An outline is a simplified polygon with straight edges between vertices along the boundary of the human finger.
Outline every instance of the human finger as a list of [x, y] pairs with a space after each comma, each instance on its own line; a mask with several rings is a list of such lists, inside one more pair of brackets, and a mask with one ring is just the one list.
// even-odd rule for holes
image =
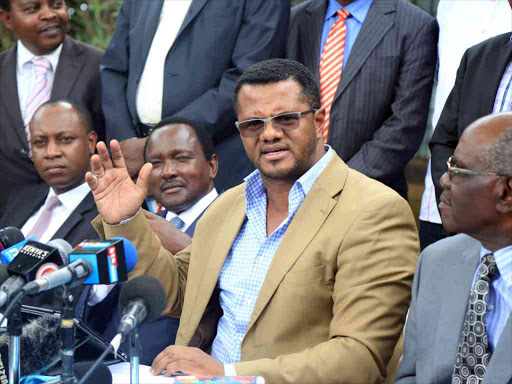
[[147, 164], [144, 164], [139, 173], [136, 184], [139, 187], [143, 190], [144, 194], [148, 194], [147, 193], [149, 182], [149, 180], [151, 173], [153, 165], [149, 163], [145, 163]]
[[85, 179], [91, 190], [92, 191], [94, 192], [98, 185], [98, 180], [94, 177], [92, 173], [88, 171], [85, 176]]
[[112, 169], [113, 167], [111, 158], [105, 143], [101, 141], [97, 144], [98, 155], [102, 166], [99, 173], [93, 168], [93, 172], [96, 174], [102, 174], [103, 170], [106, 169]]
[[100, 156], [98, 154], [94, 154], [91, 158], [91, 176], [95, 179], [97, 183], [95, 184], [97, 187], [98, 183], [98, 175], [103, 175], [105, 171], [105, 169], [102, 161]]
[[116, 168], [126, 168], [126, 164], [124, 158], [120, 145], [118, 141], [114, 139], [110, 143], [110, 147], [112, 155], [112, 159], [113, 163]]

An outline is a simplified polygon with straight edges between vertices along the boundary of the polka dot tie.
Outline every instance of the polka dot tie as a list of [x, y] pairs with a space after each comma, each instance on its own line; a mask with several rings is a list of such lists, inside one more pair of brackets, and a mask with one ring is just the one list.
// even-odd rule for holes
[[482, 259], [478, 269], [477, 279], [471, 291], [469, 298], [468, 308], [458, 347], [452, 379], [452, 384], [481, 384], [490, 360], [491, 354], [487, 333], [486, 320], [486, 315], [490, 283], [499, 273], [493, 254], [486, 254]]

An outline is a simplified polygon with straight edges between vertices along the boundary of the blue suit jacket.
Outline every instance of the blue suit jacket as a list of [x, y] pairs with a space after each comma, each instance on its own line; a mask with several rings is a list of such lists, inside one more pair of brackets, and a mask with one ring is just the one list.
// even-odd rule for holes
[[[232, 105], [232, 97], [235, 81], [250, 65], [269, 58], [283, 57], [285, 47], [290, 11], [290, 0], [193, 0], [166, 60], [165, 71], [162, 116], [182, 116], [198, 122], [207, 128], [213, 138], [219, 160], [219, 173], [216, 179], [216, 186], [220, 189], [226, 189], [242, 182], [243, 177], [251, 171], [252, 167], [246, 156], [234, 123], [236, 119]], [[107, 139], [115, 138], [121, 140], [133, 137], [142, 137], [142, 133], [137, 130], [138, 120], [136, 109], [136, 92], [159, 21], [163, 0], [142, 1], [138, 0], [124, 0], [117, 19], [116, 31], [103, 58], [101, 71], [103, 95], [103, 110], [105, 115]]]

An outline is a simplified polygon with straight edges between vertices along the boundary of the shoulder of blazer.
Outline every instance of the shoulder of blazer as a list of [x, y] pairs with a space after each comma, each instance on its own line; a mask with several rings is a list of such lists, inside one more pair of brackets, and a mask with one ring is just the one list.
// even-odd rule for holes
[[467, 51], [468, 60], [475, 57], [478, 58], [483, 57], [482, 55], [488, 52], [499, 50], [503, 49], [508, 47], [511, 52], [512, 50], [512, 41], [511, 43], [512, 33], [508, 32], [503, 34], [495, 36], [469, 48]]
[[98, 214], [96, 203], [93, 196], [92, 192], [89, 192], [86, 196], [76, 208], [75, 207], [75, 212], [85, 215], [89, 213], [94, 217]]
[[451, 262], [455, 263], [459, 262], [458, 255], [461, 255], [465, 251], [469, 249], [478, 249], [481, 247], [481, 243], [477, 240], [465, 234], [460, 234], [448, 237], [436, 242], [429, 246], [422, 252], [422, 256], [425, 262], [434, 263], [441, 265], [446, 265]]
[[69, 36], [66, 36], [63, 45], [62, 52], [61, 54], [65, 57], [69, 57], [74, 58], [80, 56], [84, 56], [84, 60], [88, 61], [90, 60], [98, 62], [98, 66], [101, 58], [103, 56], [104, 50], [101, 49], [74, 39]]
[[16, 63], [16, 44], [13, 45], [13, 46], [3, 52], [0, 53], [0, 67], [11, 63], [13, 62]]

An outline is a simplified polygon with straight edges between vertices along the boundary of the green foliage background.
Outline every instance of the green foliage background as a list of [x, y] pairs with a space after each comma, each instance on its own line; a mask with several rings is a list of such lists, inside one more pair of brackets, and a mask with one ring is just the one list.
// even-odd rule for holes
[[[67, 0], [67, 4], [70, 12], [70, 35], [77, 39], [99, 47], [104, 48], [108, 45], [115, 28], [116, 18], [121, 4], [123, 0]], [[0, 22], [0, 51], [7, 49], [14, 44], [15, 38], [13, 34], [2, 26]], [[409, 0], [423, 8], [430, 13], [434, 15], [438, 0]], [[291, 0], [292, 6], [300, 3], [306, 0]], [[154, 1], [152, 0], [137, 0], [140, 1]], [[386, 1], [384, 0], [373, 0], [376, 1]]]

